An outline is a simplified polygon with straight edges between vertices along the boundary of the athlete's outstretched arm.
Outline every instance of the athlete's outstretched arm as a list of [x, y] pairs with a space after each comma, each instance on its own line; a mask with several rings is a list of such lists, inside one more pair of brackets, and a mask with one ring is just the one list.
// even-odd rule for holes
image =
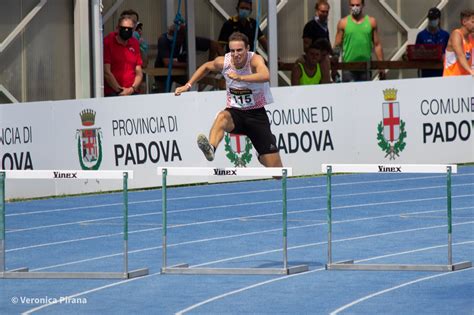
[[234, 72], [228, 74], [229, 78], [234, 79], [232, 80], [254, 83], [259, 83], [268, 82], [270, 79], [269, 71], [263, 59], [260, 55], [254, 54], [250, 62], [253, 73], [249, 75], [240, 75]]
[[222, 71], [224, 63], [224, 57], [220, 56], [222, 57], [218, 57], [212, 61], [207, 62], [200, 66], [195, 72], [190, 79], [184, 86], [178, 87], [175, 91], [175, 95], [178, 96], [182, 93], [187, 91], [191, 88], [193, 84], [197, 82], [204, 77], [211, 71], [218, 72]]

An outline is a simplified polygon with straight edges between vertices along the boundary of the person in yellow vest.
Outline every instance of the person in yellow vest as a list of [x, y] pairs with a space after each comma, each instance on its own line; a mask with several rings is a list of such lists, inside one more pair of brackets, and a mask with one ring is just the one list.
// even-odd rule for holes
[[304, 56], [304, 61], [298, 60], [291, 72], [291, 85], [311, 85], [325, 83], [330, 83], [330, 64], [322, 61], [329, 60], [327, 56], [329, 52], [325, 49], [323, 41], [328, 41], [324, 39], [319, 39], [308, 47], [305, 55]]
[[461, 13], [461, 27], [452, 31], [447, 46], [445, 55], [443, 76], [474, 75], [474, 59], [473, 55], [474, 45], [474, 10], [463, 10]]
[[[376, 19], [367, 15], [363, 14], [365, 0], [349, 0], [351, 14], [341, 19], [338, 23], [336, 36], [334, 46], [337, 53], [342, 49], [342, 62], [367, 62], [371, 60], [372, 49], [374, 49], [375, 54], [378, 61], [382, 61], [384, 57], [382, 45], [378, 33], [378, 29]], [[364, 81], [371, 80], [366, 71], [343, 71], [342, 82]], [[380, 80], [385, 78], [385, 72], [382, 70], [379, 71]]]

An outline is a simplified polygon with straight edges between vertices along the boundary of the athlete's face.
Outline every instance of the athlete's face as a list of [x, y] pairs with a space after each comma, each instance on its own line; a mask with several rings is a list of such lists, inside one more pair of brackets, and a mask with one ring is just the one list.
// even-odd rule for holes
[[462, 24], [471, 34], [474, 33], [474, 16], [473, 16], [463, 19]]
[[249, 49], [248, 45], [246, 48], [244, 41], [230, 41], [229, 44], [229, 50], [231, 54], [232, 60], [234, 65], [238, 67], [245, 65], [247, 56], [247, 53]]
[[321, 50], [313, 48], [309, 48], [306, 54], [307, 62], [313, 66], [316, 66], [321, 60]]

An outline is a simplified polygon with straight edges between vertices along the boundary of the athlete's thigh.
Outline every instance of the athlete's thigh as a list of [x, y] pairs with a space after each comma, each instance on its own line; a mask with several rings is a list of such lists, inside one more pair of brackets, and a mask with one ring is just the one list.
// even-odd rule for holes
[[282, 163], [281, 158], [278, 152], [274, 152], [276, 153], [270, 153], [264, 154], [259, 156], [259, 159], [260, 163], [266, 167], [282, 167]]
[[229, 111], [225, 110], [223, 110], [217, 114], [214, 125], [217, 126], [227, 132], [231, 132], [235, 127], [234, 121], [233, 117]]
[[231, 108], [226, 108], [224, 111], [229, 118], [229, 121], [225, 130], [227, 132], [235, 134], [245, 134], [244, 123], [243, 124], [244, 119], [245, 119], [243, 115], [246, 114], [239, 110]]
[[245, 123], [245, 127], [247, 131], [247, 136], [251, 139], [252, 143], [259, 154], [260, 155], [278, 152], [276, 145], [276, 141], [275, 137], [272, 133], [270, 128], [270, 124], [267, 116], [265, 110], [261, 109], [263, 110], [256, 111], [255, 115], [249, 116]]

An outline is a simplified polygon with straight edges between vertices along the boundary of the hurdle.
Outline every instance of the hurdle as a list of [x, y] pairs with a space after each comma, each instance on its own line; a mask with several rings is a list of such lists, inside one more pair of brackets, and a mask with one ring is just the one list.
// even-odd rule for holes
[[[423, 271], [436, 271], [443, 272], [472, 268], [472, 262], [468, 261], [453, 264], [452, 251], [452, 206], [451, 177], [452, 173], [457, 173], [457, 165], [421, 164], [420, 165], [414, 164], [322, 164], [322, 172], [326, 173], [327, 181], [327, 212], [328, 234], [328, 261], [326, 265], [326, 270], [336, 270], [395, 271], [400, 270]], [[446, 173], [447, 214], [448, 230], [448, 256], [446, 265], [430, 264], [355, 264], [353, 260], [337, 262], [332, 262], [332, 205], [331, 182], [331, 176], [335, 173]]]
[[[133, 171], [94, 171], [72, 170], [4, 170], [0, 172], [0, 274], [0, 278], [5, 278], [12, 279], [16, 278], [29, 279], [128, 279], [143, 276], [149, 273], [148, 268], [140, 269], [129, 271], [128, 266], [128, 180], [133, 178]], [[123, 185], [123, 272], [51, 272], [29, 271], [28, 267], [6, 270], [6, 248], [5, 195], [6, 179], [57, 179], [66, 181], [88, 179], [122, 179]]]
[[[269, 275], [273, 274], [280, 275], [286, 275], [304, 272], [309, 270], [308, 265], [301, 265], [290, 267], [288, 266], [287, 243], [287, 177], [292, 175], [292, 168], [216, 168], [194, 167], [157, 167], [157, 174], [162, 177], [162, 218], [163, 222], [162, 237], [162, 264], [161, 273], [166, 274], [205, 274], [260, 275]], [[209, 268], [189, 267], [189, 264], [179, 264], [171, 266], [167, 266], [167, 176], [194, 176], [223, 178], [248, 177], [281, 177], [282, 185], [282, 194], [283, 244], [283, 264], [282, 268]]]

